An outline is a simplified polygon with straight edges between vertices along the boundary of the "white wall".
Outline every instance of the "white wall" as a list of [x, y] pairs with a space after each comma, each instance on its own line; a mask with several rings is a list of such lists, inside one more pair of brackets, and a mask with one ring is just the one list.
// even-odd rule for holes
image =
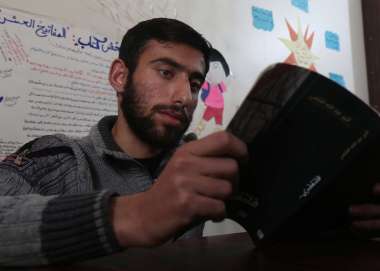
[[364, 101], [369, 104], [369, 99], [367, 79], [367, 75], [366, 60], [365, 51], [363, 23], [361, 1], [355, 0], [349, 0], [350, 30], [351, 37], [352, 55], [352, 65], [354, 73], [354, 89], [356, 90], [356, 94]]

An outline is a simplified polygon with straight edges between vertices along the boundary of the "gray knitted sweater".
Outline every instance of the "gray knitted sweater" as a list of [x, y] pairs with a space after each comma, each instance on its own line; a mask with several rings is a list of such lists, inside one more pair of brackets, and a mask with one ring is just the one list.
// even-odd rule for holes
[[[116, 252], [121, 249], [115, 237], [110, 220], [110, 197], [116, 194], [126, 195], [144, 191], [151, 187], [154, 179], [159, 173], [169, 157], [170, 153], [163, 155], [154, 172], [150, 172], [141, 162], [132, 158], [127, 154], [122, 152], [112, 139], [111, 128], [115, 121], [116, 117], [105, 117], [90, 132], [89, 136], [79, 139], [72, 139], [62, 135], [45, 136], [25, 145], [18, 151], [0, 163], [0, 265], [16, 266], [37, 265], [66, 262], [72, 262], [105, 255]], [[201, 231], [198, 229], [188, 235], [201, 235]]]

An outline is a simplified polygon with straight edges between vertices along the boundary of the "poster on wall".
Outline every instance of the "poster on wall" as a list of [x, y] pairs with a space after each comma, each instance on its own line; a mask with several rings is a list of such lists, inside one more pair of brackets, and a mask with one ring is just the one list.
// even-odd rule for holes
[[[240, 104], [258, 77], [267, 67], [276, 63], [285, 63], [300, 66], [322, 74], [353, 92], [354, 81], [351, 46], [349, 7], [347, 1], [340, 1], [286, 0], [280, 1], [251, 0], [234, 2], [234, 9], [223, 15], [232, 17], [231, 22], [238, 21], [238, 24], [228, 27], [224, 24], [213, 32], [218, 32], [221, 38], [213, 42], [213, 46], [218, 49], [228, 62], [230, 74], [223, 79], [226, 91], [219, 90], [218, 95], [219, 103], [219, 110], [210, 110], [210, 104], [200, 96], [198, 107], [194, 116], [194, 121], [189, 130], [199, 137], [203, 137], [211, 133], [225, 128], [237, 110]], [[214, 72], [211, 68], [208, 77], [212, 77]], [[204, 26], [206, 31], [208, 26]], [[210, 29], [207, 33], [212, 33]], [[214, 102], [214, 107], [218, 106]]]
[[12, 152], [22, 144], [36, 137], [47, 134], [62, 133], [71, 136], [78, 137], [86, 135], [93, 124], [99, 120], [102, 116], [116, 113], [116, 96], [113, 89], [108, 84], [108, 70], [112, 59], [116, 57], [119, 47], [119, 42], [112, 40], [107, 36], [82, 30], [41, 17], [8, 9], [0, 8], [0, 126], [0, 159]]

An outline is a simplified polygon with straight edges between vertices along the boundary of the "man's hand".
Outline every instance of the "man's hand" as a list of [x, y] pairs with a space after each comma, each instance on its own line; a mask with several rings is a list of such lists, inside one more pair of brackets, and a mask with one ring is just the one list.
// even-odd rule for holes
[[225, 217], [225, 200], [231, 196], [238, 179], [239, 168], [238, 161], [248, 160], [248, 152], [245, 144], [234, 136], [226, 132], [219, 132], [199, 140], [192, 141], [178, 148], [153, 186], [148, 191], [130, 196], [119, 197], [114, 200], [113, 217], [115, 233], [121, 245], [126, 247], [139, 246], [153, 246], [161, 244], [171, 238], [179, 231], [197, 219], [210, 219], [217, 220]]
[[[373, 237], [380, 237], [380, 204], [364, 204], [360, 205], [354, 205], [350, 207], [350, 213], [353, 219], [352, 226], [353, 230], [358, 233], [366, 236]], [[380, 197], [380, 183], [378, 183], [373, 187], [373, 192], [375, 196]]]

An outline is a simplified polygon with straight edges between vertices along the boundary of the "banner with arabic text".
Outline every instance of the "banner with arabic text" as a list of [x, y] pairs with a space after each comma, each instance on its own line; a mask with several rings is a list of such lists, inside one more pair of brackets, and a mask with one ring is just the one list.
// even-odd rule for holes
[[37, 16], [1, 8], [0, 15], [0, 160], [24, 143], [36, 137], [47, 134], [62, 133], [72, 136], [83, 136], [87, 134], [91, 126], [103, 116], [116, 113], [116, 96], [113, 89], [109, 85], [107, 80], [109, 66], [113, 58], [117, 57], [120, 42], [115, 41], [104, 35], [97, 34]]

